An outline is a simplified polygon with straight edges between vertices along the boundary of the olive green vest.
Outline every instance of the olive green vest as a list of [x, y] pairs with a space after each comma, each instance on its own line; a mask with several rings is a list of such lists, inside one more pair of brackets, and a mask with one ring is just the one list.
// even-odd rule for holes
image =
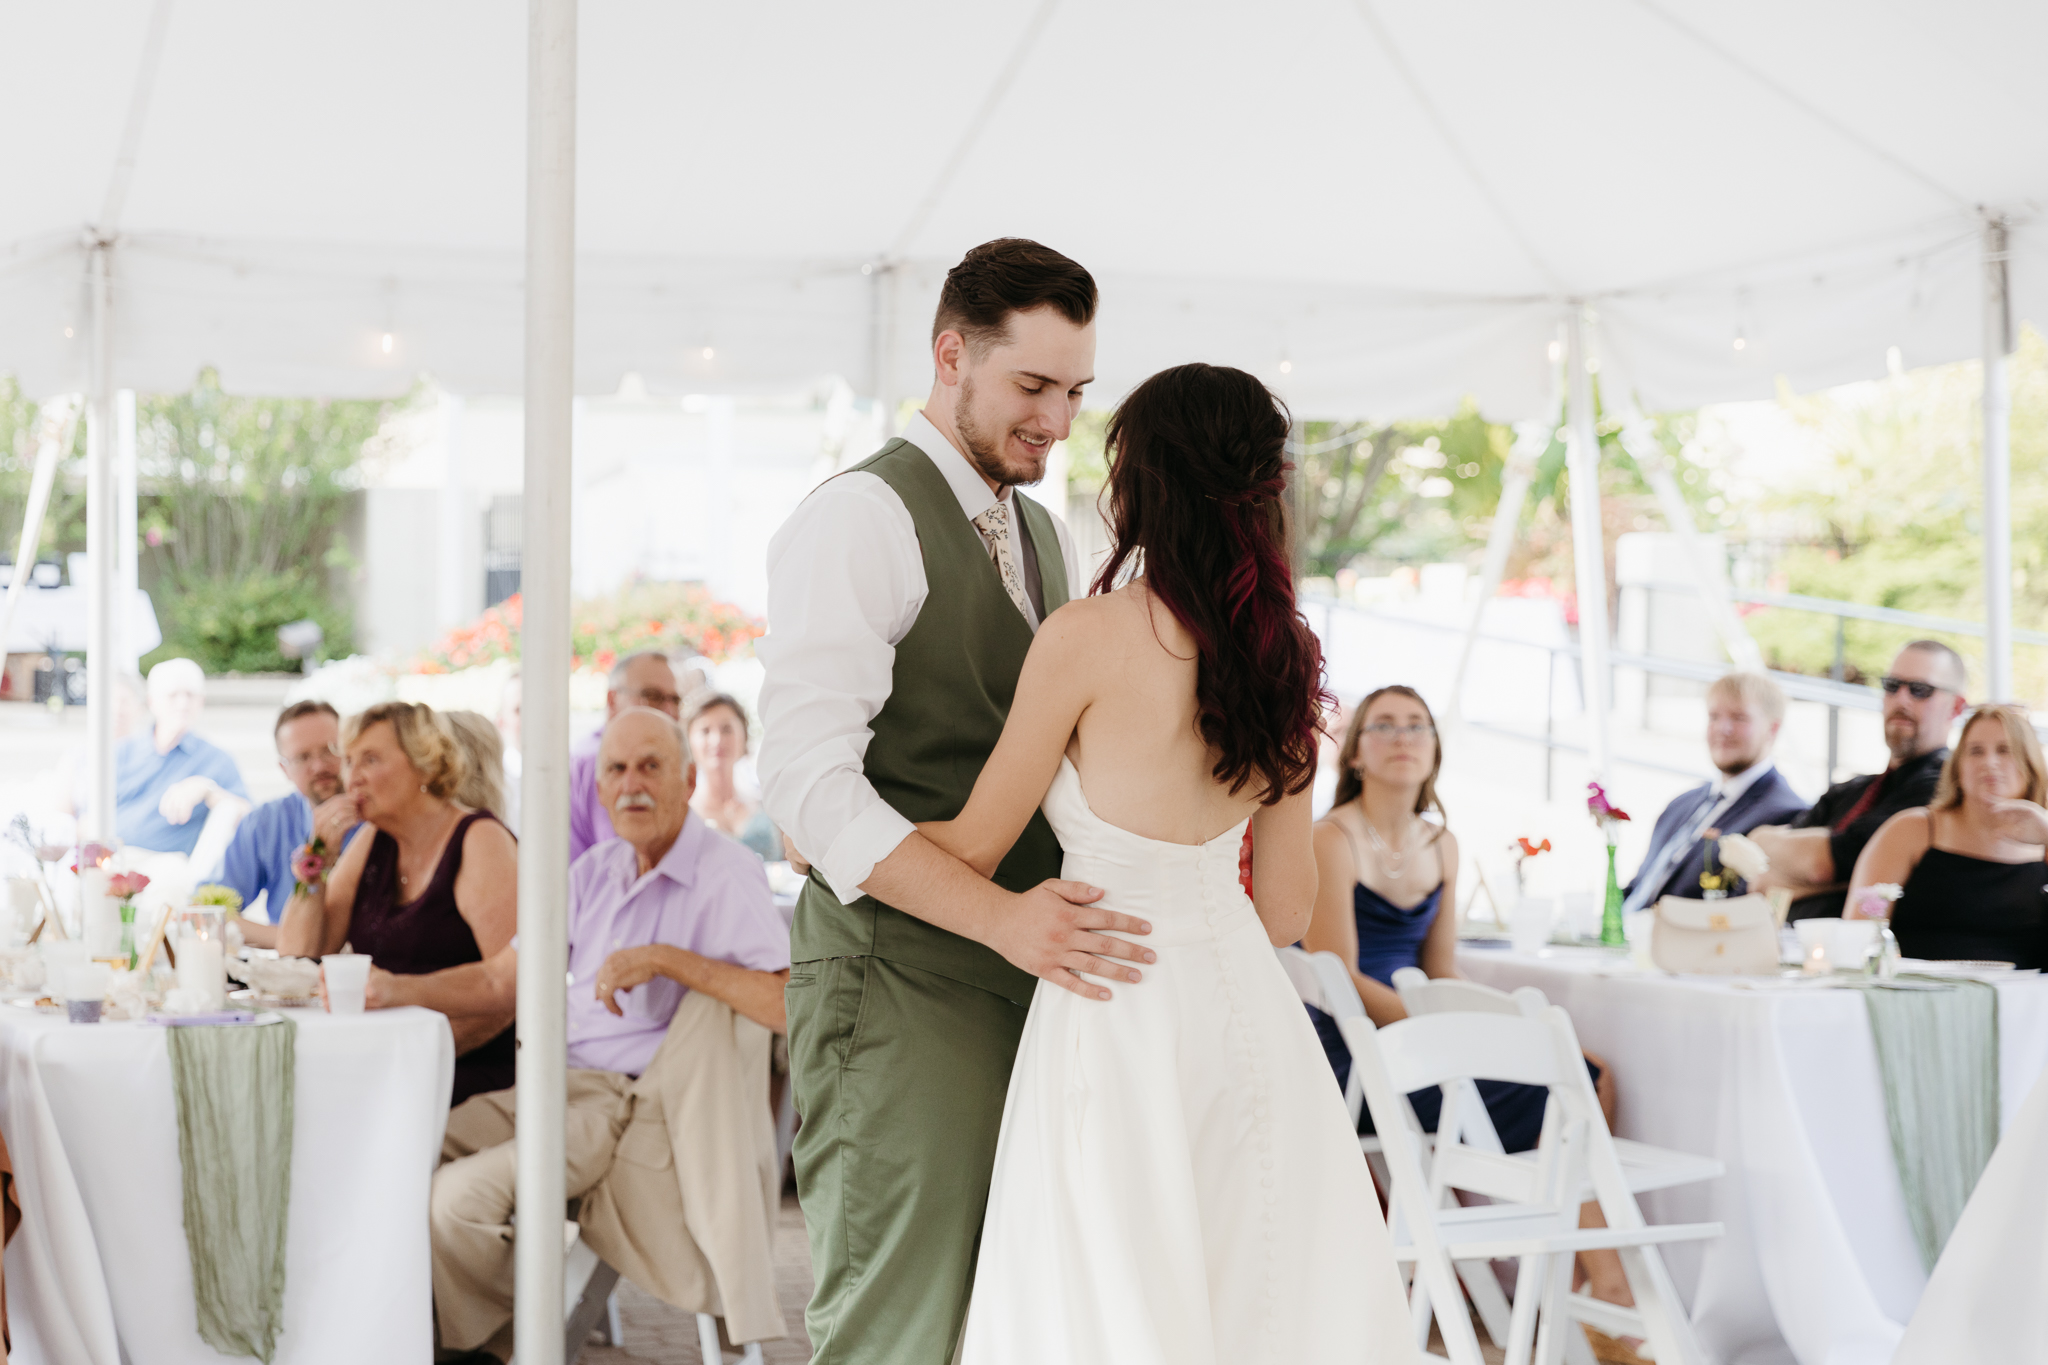
[[[874, 719], [863, 771], [883, 801], [913, 823], [957, 817], [1002, 731], [1033, 634], [1005, 590], [990, 554], [941, 472], [921, 450], [898, 438], [855, 468], [878, 476], [898, 494], [917, 531], [928, 590], [917, 620], [896, 647], [890, 696]], [[844, 906], [814, 870], [799, 899], [792, 934], [792, 958], [798, 962], [845, 956], [873, 956], [916, 967], [1028, 1004], [1036, 980], [989, 949], [866, 897]], [[996, 883], [1015, 892], [1060, 875], [1063, 854], [1042, 812], [1036, 812], [994, 876]], [[1048, 512], [1026, 497], [1011, 498], [1036, 553], [1046, 615], [1066, 603], [1070, 591], [1054, 524]]]

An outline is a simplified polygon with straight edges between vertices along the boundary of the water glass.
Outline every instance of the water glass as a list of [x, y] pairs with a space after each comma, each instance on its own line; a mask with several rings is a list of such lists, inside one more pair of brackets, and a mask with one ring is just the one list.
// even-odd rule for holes
[[1524, 896], [1517, 901], [1510, 915], [1510, 933], [1512, 949], [1517, 953], [1531, 955], [1538, 953], [1549, 940], [1557, 903], [1552, 898]]

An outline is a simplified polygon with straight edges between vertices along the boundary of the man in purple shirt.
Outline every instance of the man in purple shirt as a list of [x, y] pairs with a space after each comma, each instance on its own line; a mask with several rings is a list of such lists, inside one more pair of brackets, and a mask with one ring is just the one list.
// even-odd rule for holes
[[[617, 660], [608, 678], [607, 725], [627, 707], [647, 707], [678, 720], [684, 694], [678, 690], [678, 680], [666, 655], [656, 651], [641, 651]], [[597, 790], [598, 749], [604, 731], [602, 727], [572, 747], [570, 837], [570, 857], [572, 865], [592, 846], [614, 837], [615, 830]], [[691, 670], [697, 687], [706, 681], [702, 674]]]
[[[689, 812], [694, 775], [679, 726], [660, 711], [629, 706], [607, 723], [597, 757], [596, 789], [619, 835], [592, 848], [572, 866], [568, 931], [572, 977], [568, 1024], [567, 1194], [580, 1198], [605, 1175], [633, 1110], [632, 1081], [651, 1061], [687, 991], [700, 991], [775, 1032], [787, 1031], [782, 994], [789, 967], [788, 937], [758, 859]], [[436, 1308], [443, 1347], [503, 1361], [509, 1356], [513, 1282], [514, 1090], [475, 1096], [451, 1113], [430, 1209]], [[422, 976], [396, 976], [373, 969], [368, 1002], [373, 1007], [419, 1004], [457, 1017], [510, 1011], [516, 998], [517, 940], [488, 960]]]

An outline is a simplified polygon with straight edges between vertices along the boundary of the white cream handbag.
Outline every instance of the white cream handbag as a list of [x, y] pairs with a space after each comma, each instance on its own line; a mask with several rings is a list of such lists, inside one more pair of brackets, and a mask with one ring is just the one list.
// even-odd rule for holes
[[1760, 893], [1712, 901], [1666, 896], [1657, 901], [1650, 955], [1656, 966], [1672, 973], [1774, 975], [1779, 969], [1777, 915], [1770, 901]]

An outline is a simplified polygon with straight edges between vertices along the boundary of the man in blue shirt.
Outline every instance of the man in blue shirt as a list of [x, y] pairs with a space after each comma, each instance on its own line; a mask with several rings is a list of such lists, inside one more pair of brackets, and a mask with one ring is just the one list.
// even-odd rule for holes
[[124, 845], [154, 852], [192, 854], [208, 821], [191, 818], [201, 805], [235, 820], [250, 809], [247, 790], [236, 764], [226, 752], [191, 732], [204, 707], [204, 676], [196, 662], [178, 657], [158, 664], [150, 672], [147, 685], [149, 707], [154, 723], [150, 729], [120, 742], [116, 749], [116, 833]]
[[343, 790], [342, 761], [338, 748], [338, 713], [325, 701], [307, 700], [288, 705], [280, 714], [273, 731], [281, 770], [296, 790], [256, 808], [241, 824], [226, 852], [220, 883], [240, 893], [245, 909], [253, 910], [258, 895], [263, 894], [268, 925], [244, 920], [244, 939], [258, 947], [273, 946], [274, 926], [282, 914], [294, 883], [292, 856], [317, 833], [327, 844], [331, 856], [338, 855], [358, 819], [355, 803]]

